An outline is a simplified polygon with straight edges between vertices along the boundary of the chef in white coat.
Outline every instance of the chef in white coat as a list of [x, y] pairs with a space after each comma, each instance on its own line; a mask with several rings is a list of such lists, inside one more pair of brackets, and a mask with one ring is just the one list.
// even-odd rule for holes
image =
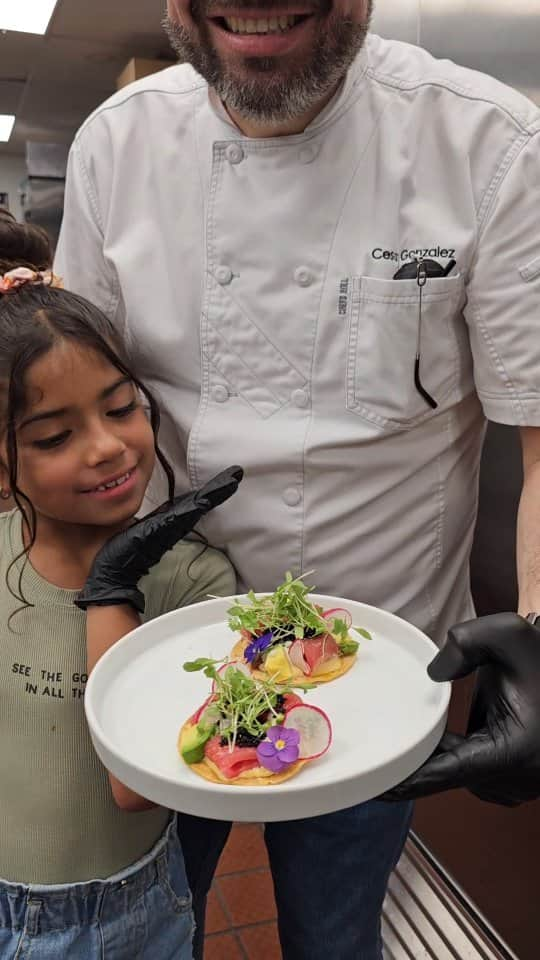
[[[526, 98], [490, 78], [433, 58], [421, 49], [368, 34], [372, 2], [360, 0], [169, 0], [167, 31], [183, 63], [139, 81], [113, 96], [85, 122], [71, 147], [64, 222], [55, 266], [68, 287], [99, 303], [129, 342], [141, 376], [158, 392], [164, 415], [163, 445], [176, 468], [179, 487], [199, 486], [232, 458], [246, 469], [242, 493], [203, 523], [210, 542], [225, 549], [239, 573], [239, 588], [273, 589], [286, 572], [312, 571], [317, 590], [364, 601], [394, 611], [442, 642], [450, 625], [474, 616], [467, 567], [476, 513], [478, 467], [486, 418], [522, 427], [526, 470], [519, 529], [521, 613], [540, 607], [540, 491], [540, 111]], [[331, 816], [267, 826], [266, 837], [276, 889], [284, 960], [381, 960], [379, 923], [386, 882], [407, 834], [410, 805], [373, 802]], [[228, 826], [184, 819], [182, 829], [198, 913]]]

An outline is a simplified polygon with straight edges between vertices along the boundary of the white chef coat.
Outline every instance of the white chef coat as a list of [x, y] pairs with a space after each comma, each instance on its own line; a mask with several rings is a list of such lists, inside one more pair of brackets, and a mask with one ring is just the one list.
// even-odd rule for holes
[[[315, 571], [307, 578], [319, 591], [357, 599], [397, 612], [441, 641], [449, 625], [472, 615], [468, 560], [476, 512], [478, 469], [485, 417], [507, 424], [540, 425], [540, 111], [524, 97], [488, 77], [433, 58], [420, 48], [371, 36], [333, 101], [301, 135], [270, 139], [246, 139], [211, 98], [205, 83], [188, 65], [176, 66], [131, 85], [108, 100], [82, 127], [71, 150], [64, 221], [56, 267], [68, 286], [99, 304], [128, 339], [139, 373], [156, 392], [164, 410], [163, 444], [177, 471], [179, 489], [199, 485], [227, 464], [243, 464], [247, 476], [236, 497], [206, 518], [203, 528], [212, 543], [227, 550], [243, 586], [272, 590], [286, 572]], [[429, 279], [423, 294], [420, 376], [439, 406], [433, 410], [414, 388], [419, 303], [417, 280], [391, 279], [402, 264], [420, 255], [458, 265], [450, 276]]]

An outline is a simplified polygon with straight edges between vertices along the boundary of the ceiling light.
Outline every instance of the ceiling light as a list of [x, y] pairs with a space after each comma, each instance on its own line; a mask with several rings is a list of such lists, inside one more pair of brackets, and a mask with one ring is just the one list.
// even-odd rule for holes
[[58, 0], [0, 0], [0, 30], [38, 34], [45, 34]]
[[10, 138], [13, 128], [15, 121], [15, 115], [8, 115], [0, 114], [0, 142], [8, 142]]

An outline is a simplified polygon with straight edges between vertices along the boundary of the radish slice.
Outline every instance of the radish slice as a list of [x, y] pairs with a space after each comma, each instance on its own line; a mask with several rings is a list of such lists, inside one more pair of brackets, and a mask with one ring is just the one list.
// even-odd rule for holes
[[292, 644], [288, 652], [290, 660], [294, 667], [302, 671], [303, 674], [308, 675], [312, 672], [305, 658], [304, 651], [304, 643], [301, 639], [297, 639]]
[[322, 616], [326, 619], [333, 621], [337, 619], [344, 621], [349, 629], [352, 625], [352, 617], [349, 611], [341, 608], [334, 608], [323, 612]]
[[[243, 661], [237, 660], [231, 660], [221, 666], [217, 672], [223, 678], [227, 670], [231, 668], [238, 670], [251, 679], [253, 679], [250, 669]], [[216, 684], [213, 680], [212, 690], [213, 694], [216, 690]]]
[[319, 707], [302, 704], [292, 707], [287, 713], [283, 723], [283, 727], [296, 729], [300, 735], [300, 747], [299, 759], [312, 760], [322, 756], [328, 749], [332, 741], [332, 730], [329, 718]]
[[190, 723], [194, 725], [198, 724], [201, 719], [203, 714], [210, 705], [211, 703], [215, 702], [215, 697], [211, 694], [204, 702], [201, 706], [192, 716], [189, 721]]

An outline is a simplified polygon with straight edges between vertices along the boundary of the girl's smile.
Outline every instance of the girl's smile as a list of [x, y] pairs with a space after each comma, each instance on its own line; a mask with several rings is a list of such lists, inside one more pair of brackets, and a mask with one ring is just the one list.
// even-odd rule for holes
[[136, 466], [121, 475], [106, 480], [102, 480], [99, 485], [80, 491], [85, 494], [105, 497], [125, 494], [131, 490], [136, 480], [136, 473], [137, 467]]

